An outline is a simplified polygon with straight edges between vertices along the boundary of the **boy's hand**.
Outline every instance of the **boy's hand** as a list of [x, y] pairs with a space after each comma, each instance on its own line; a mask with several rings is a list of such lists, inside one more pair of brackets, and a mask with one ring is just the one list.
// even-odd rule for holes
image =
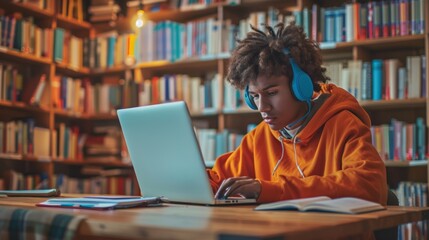
[[215, 196], [216, 199], [224, 199], [234, 195], [239, 195], [246, 198], [257, 199], [261, 191], [261, 186], [260, 182], [252, 178], [245, 176], [241, 177], [234, 177], [225, 179], [222, 183]]

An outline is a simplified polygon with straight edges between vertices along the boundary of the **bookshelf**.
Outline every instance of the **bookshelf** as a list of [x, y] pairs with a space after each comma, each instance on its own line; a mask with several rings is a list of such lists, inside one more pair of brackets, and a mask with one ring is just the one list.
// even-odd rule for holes
[[[191, 53], [181, 52], [181, 55], [172, 60], [167, 57], [154, 57], [148, 61], [137, 61], [132, 64], [126, 64], [126, 55], [122, 62], [115, 62], [110, 66], [85, 66], [73, 67], [66, 61], [55, 61], [54, 36], [52, 36], [52, 43], [49, 56], [38, 56], [0, 45], [0, 62], [29, 66], [36, 76], [46, 74], [50, 87], [46, 94], [49, 96], [45, 105], [34, 106], [20, 101], [0, 100], [1, 121], [5, 122], [25, 118], [34, 118], [36, 126], [47, 128], [52, 133], [49, 138], [51, 150], [48, 157], [42, 157], [29, 154], [0, 154], [0, 160], [6, 167], [0, 173], [6, 187], [8, 183], [6, 170], [10, 169], [23, 173], [35, 173], [35, 168], [47, 174], [50, 187], [56, 184], [55, 176], [60, 173], [81, 178], [88, 178], [75, 173], [88, 166], [104, 169], [131, 169], [129, 161], [122, 161], [121, 156], [111, 161], [88, 160], [83, 157], [58, 157], [58, 151], [52, 149], [58, 147], [57, 136], [53, 136], [54, 131], [58, 134], [60, 124], [72, 127], [77, 126], [80, 134], [90, 134], [97, 125], [118, 126], [117, 118], [111, 108], [104, 112], [59, 108], [55, 105], [54, 88], [57, 75], [71, 78], [73, 82], [80, 81], [84, 84], [86, 78], [94, 88], [97, 84], [119, 86], [127, 96], [126, 89], [133, 92], [119, 107], [130, 107], [140, 105], [133, 97], [137, 86], [141, 86], [147, 80], [152, 81], [156, 78], [171, 76], [176, 80], [186, 75], [190, 78], [199, 78], [200, 84], [212, 80], [212, 87], [217, 88], [214, 107], [209, 108], [199, 107], [190, 110], [197, 126], [214, 129], [219, 132], [230, 131], [235, 134], [245, 134], [248, 125], [260, 122], [259, 114], [248, 109], [238, 98], [234, 106], [228, 106], [230, 94], [237, 94], [226, 87], [224, 80], [230, 51], [232, 47], [230, 31], [215, 32], [217, 41], [204, 43], [216, 49], [203, 53]], [[253, 0], [242, 0], [240, 5], [230, 5], [226, 3], [218, 3], [203, 7], [165, 10], [154, 12], [147, 11], [147, 17], [155, 24], [161, 22], [176, 22], [184, 25], [199, 21], [209, 24], [224, 24], [229, 27], [240, 24], [242, 19], [258, 19], [253, 13], [262, 11], [289, 16], [318, 4], [319, 8], [328, 8], [344, 6], [349, 1], [289, 1], [273, 0], [267, 1]], [[352, 40], [352, 41], [321, 43], [322, 53], [326, 62], [335, 61], [370, 61], [376, 58], [385, 59], [397, 57], [404, 63], [406, 56], [429, 55], [429, 31], [426, 23], [424, 33]], [[64, 16], [56, 11], [55, 1], [49, 1], [48, 9], [40, 9], [27, 4], [3, 0], [0, 4], [4, 17], [16, 12], [26, 17], [32, 16], [36, 25], [53, 31], [60, 28], [81, 39], [93, 39], [103, 32], [114, 29], [119, 30], [117, 38], [123, 34], [129, 34], [129, 18], [119, 18], [116, 27], [106, 26], [96, 27], [89, 23]], [[411, 124], [419, 117], [423, 118], [427, 126], [429, 107], [427, 95], [414, 98], [383, 100], [360, 100], [361, 104], [368, 112], [374, 125], [388, 124], [392, 117]], [[428, 183], [427, 159], [408, 161], [386, 161], [389, 177], [389, 185], [397, 186], [399, 181], [411, 180]], [[425, 23], [428, 19], [429, 7], [426, 3], [424, 14]], [[130, 16], [136, 9], [128, 9]], [[429, 74], [426, 66], [426, 77]], [[124, 83], [134, 83], [129, 86]], [[137, 58], [141, 56], [130, 56]]]

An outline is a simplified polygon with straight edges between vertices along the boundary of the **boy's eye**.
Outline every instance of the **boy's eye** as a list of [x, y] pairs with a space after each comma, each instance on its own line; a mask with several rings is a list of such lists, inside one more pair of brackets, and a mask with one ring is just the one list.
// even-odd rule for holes
[[278, 92], [276, 91], [271, 91], [267, 92], [268, 97], [269, 96], [272, 96], [276, 94]]

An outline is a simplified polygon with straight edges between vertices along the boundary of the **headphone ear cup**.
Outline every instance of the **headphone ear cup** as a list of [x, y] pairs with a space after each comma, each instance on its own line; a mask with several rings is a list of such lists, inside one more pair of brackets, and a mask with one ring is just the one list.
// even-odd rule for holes
[[248, 86], [246, 86], [244, 93], [244, 99], [249, 108], [253, 109], [251, 110], [256, 110], [258, 109], [254, 101], [253, 100], [252, 96], [250, 96], [248, 88]]
[[310, 101], [312, 97], [314, 89], [312, 80], [311, 80], [310, 76], [306, 73], [296, 64], [292, 58], [290, 58], [290, 63], [292, 68], [293, 74], [293, 78], [291, 82], [292, 93], [293, 93], [297, 100], [302, 101]]

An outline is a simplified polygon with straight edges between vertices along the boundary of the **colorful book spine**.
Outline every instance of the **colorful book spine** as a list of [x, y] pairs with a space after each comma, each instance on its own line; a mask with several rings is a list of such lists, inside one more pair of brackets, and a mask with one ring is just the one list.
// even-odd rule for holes
[[381, 13], [382, 17], [381, 17], [382, 35], [383, 37], [387, 37], [390, 36], [390, 24], [391, 26], [390, 19], [390, 2], [389, 2], [386, 0], [385, 0], [381, 2]]
[[373, 17], [374, 29], [373, 36], [374, 38], [378, 38], [382, 37], [382, 7], [381, 2], [373, 2]]
[[426, 159], [426, 126], [423, 118], [419, 117], [420, 118], [417, 118], [416, 122], [417, 146], [417, 150], [418, 160], [421, 160]]
[[367, 34], [368, 18], [368, 12], [367, 5], [363, 4], [360, 4], [360, 12], [359, 16], [360, 20], [359, 29], [359, 39], [362, 40], [367, 38]]
[[60, 28], [56, 28], [54, 31], [54, 59], [55, 61], [60, 63], [63, 62], [63, 52], [64, 34], [65, 33], [64, 29]]
[[381, 100], [382, 98], [383, 75], [383, 60], [378, 59], [374, 59], [372, 62], [372, 88], [373, 86], [372, 99], [375, 100]]

